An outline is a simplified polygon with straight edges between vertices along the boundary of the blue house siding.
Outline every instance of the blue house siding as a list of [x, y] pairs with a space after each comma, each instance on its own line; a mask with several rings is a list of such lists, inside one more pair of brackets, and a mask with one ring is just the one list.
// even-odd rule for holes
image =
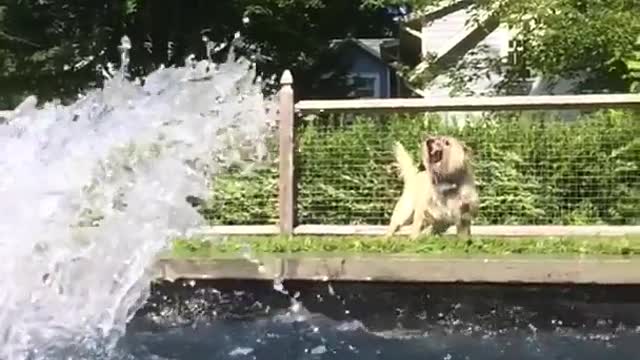
[[298, 78], [302, 79], [299, 83], [304, 85], [298, 87], [297, 96], [306, 99], [366, 98], [390, 98], [397, 97], [404, 89], [394, 68], [389, 64], [397, 58], [397, 41], [392, 38], [333, 39], [326, 50], [314, 65]]
[[389, 67], [378, 59], [360, 47], [354, 44], [344, 44], [345, 47], [342, 52], [341, 60], [349, 69], [349, 73], [354, 75], [361, 74], [376, 74], [379, 80], [379, 97], [384, 98], [391, 97], [390, 84], [391, 71]]

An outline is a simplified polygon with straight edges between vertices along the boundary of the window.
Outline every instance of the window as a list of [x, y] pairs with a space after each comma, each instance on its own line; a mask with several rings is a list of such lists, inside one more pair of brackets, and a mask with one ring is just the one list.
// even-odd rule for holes
[[353, 89], [350, 94], [352, 97], [359, 98], [376, 98], [380, 97], [380, 86], [379, 75], [374, 73], [358, 73], [360, 74], [355, 74], [349, 77], [348, 85]]
[[517, 72], [518, 76], [523, 78], [527, 78], [531, 77], [531, 73], [524, 59], [523, 54], [525, 50], [525, 42], [520, 39], [510, 39], [509, 42], [509, 47], [508, 58], [507, 63]]
[[528, 22], [524, 22], [520, 27], [509, 26], [510, 37], [508, 42], [507, 65], [514, 71], [516, 75], [522, 79], [528, 79], [533, 75], [527, 63], [526, 63], [524, 55], [527, 47], [526, 36], [522, 36], [528, 33], [532, 27], [536, 27], [535, 19], [533, 19]]

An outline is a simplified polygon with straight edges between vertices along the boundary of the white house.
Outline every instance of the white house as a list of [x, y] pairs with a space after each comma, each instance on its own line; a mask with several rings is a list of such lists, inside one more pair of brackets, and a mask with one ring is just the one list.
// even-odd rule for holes
[[[503, 67], [517, 65], [520, 60], [519, 52], [523, 49], [515, 39], [515, 33], [498, 19], [487, 14], [479, 21], [482, 25], [473, 21], [470, 9], [473, 0], [454, 0], [447, 3], [441, 3], [436, 7], [427, 8], [411, 15], [402, 21], [399, 34], [399, 62], [414, 68], [414, 77], [428, 75], [428, 80], [423, 88], [412, 87], [412, 91], [420, 96], [432, 98], [458, 96], [495, 96], [499, 84], [503, 78], [499, 71], [491, 65], [499, 61]], [[576, 93], [579, 79], [560, 79], [547, 77], [542, 74], [533, 74], [528, 71], [523, 81], [502, 91], [501, 95], [555, 95]]]
[[[487, 69], [491, 60], [504, 59], [503, 66], [515, 65], [519, 60], [519, 45], [514, 39], [515, 33], [500, 21], [487, 15], [480, 26], [473, 22], [469, 8], [474, 2], [470, 0], [454, 0], [447, 3], [440, 3], [438, 7], [433, 7], [424, 9], [402, 22], [399, 36], [401, 49], [419, 46], [419, 51], [413, 51], [420, 59], [431, 58], [430, 63], [438, 63], [450, 68], [463, 63], [473, 63], [480, 67], [485, 66], [482, 76], [478, 76], [477, 69], [466, 69], [466, 78], [474, 80], [466, 82], [467, 93], [477, 95], [492, 95], [495, 87], [502, 78], [497, 72]], [[550, 79], [541, 74], [531, 74], [518, 90], [512, 90], [519, 94], [539, 95], [546, 94], [566, 94], [575, 93], [579, 79]], [[424, 96], [434, 97], [449, 96], [455, 89], [447, 85], [452, 79], [450, 75], [443, 73], [435, 76], [424, 89], [414, 89]], [[417, 64], [418, 70], [425, 70], [426, 62]]]

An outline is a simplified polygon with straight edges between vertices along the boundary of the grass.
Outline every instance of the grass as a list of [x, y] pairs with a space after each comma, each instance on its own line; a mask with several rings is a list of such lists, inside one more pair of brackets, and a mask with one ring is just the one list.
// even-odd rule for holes
[[520, 254], [543, 255], [640, 255], [640, 236], [626, 237], [556, 237], [534, 238], [475, 238], [468, 240], [459, 240], [454, 237], [428, 237], [413, 241], [405, 237], [401, 237], [385, 240], [380, 237], [348, 236], [295, 236], [290, 238], [277, 236], [245, 236], [220, 239], [179, 239], [174, 241], [170, 256], [183, 258], [188, 257], [202, 258], [237, 254], [250, 250], [255, 253], [270, 254], [339, 253], [444, 255], [497, 255]]

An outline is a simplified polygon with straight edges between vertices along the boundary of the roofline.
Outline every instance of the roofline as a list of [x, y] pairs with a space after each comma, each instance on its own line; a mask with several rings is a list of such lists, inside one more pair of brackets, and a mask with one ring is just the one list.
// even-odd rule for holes
[[422, 11], [419, 10], [411, 14], [407, 15], [407, 19], [403, 20], [402, 23], [409, 24], [407, 23], [422, 22], [429, 22], [447, 15], [454, 12], [461, 10], [470, 6], [476, 2], [475, 0], [452, 0], [447, 4], [439, 6], [435, 6], [426, 9]]
[[[481, 41], [494, 31], [500, 26], [500, 22], [497, 16], [491, 16], [486, 19], [479, 25], [466, 32], [458, 39], [454, 42], [452, 46], [434, 59], [435, 63], [440, 64], [461, 48], [464, 48], [466, 40], [478, 33], [482, 35], [479, 42], [474, 43], [472, 47], [476, 46]], [[422, 68], [421, 71], [425, 69], [427, 64], [423, 62], [416, 67], [416, 69]], [[438, 73], [432, 80], [441, 75]], [[469, 49], [463, 52], [466, 53]]]
[[[481, 35], [479, 42], [483, 40], [497, 29], [500, 25], [499, 18], [495, 16], [491, 16], [486, 19], [480, 24], [477, 25], [468, 31], [464, 33], [460, 37], [455, 39], [452, 46], [447, 49], [440, 55], [438, 57], [437, 61], [447, 57], [461, 47], [462, 47], [466, 40], [477, 34]], [[474, 46], [478, 45], [476, 43]]]
[[[345, 44], [349, 42], [355, 43], [359, 47], [370, 55], [381, 61], [387, 65], [384, 61], [381, 56], [371, 50], [371, 48], [366, 45], [356, 38], [352, 37], [345, 37], [347, 38], [331, 40], [330, 48], [336, 48]], [[388, 42], [397, 42], [398, 40], [394, 38], [388, 38]]]

